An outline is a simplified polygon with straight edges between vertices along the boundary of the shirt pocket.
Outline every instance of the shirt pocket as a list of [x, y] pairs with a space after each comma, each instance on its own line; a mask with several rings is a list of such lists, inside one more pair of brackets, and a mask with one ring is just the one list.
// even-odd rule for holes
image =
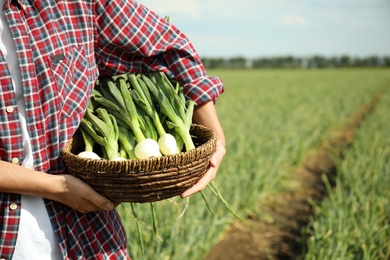
[[78, 114], [84, 112], [89, 100], [90, 93], [93, 85], [91, 82], [88, 67], [88, 63], [81, 46], [76, 47], [71, 47], [64, 52], [57, 52], [49, 57], [50, 66], [54, 81], [55, 87], [58, 93], [57, 99], [59, 99], [61, 106], [61, 117], [69, 117], [76, 113]]

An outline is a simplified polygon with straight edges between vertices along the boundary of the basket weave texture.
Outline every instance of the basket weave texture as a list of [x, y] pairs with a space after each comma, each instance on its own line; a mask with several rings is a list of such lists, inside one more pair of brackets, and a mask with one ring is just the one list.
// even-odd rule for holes
[[98, 192], [112, 201], [117, 203], [126, 202], [133, 202], [142, 203], [159, 201], [179, 195], [186, 190], [194, 185], [206, 172], [209, 166], [209, 161], [216, 148], [216, 136], [214, 131], [206, 127], [193, 124], [190, 131], [194, 141], [196, 148], [189, 151], [174, 155], [164, 156], [157, 158], [116, 161], [87, 159], [77, 156], [78, 153], [84, 150], [84, 143], [82, 137], [75, 135], [65, 146], [61, 153], [62, 158], [69, 173], [81, 179], [87, 183]]

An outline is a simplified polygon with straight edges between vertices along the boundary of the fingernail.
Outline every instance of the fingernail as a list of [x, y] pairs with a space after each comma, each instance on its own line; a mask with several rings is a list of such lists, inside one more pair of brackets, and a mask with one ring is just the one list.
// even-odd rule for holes
[[110, 211], [114, 209], [114, 204], [110, 202], [106, 204], [106, 210]]

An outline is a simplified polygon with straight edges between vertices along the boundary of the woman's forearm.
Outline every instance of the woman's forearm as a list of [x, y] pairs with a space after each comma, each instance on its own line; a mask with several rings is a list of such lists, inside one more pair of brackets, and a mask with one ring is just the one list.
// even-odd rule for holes
[[13, 193], [36, 196], [41, 197], [50, 197], [50, 194], [53, 193], [60, 192], [61, 188], [61, 177], [48, 174], [28, 169], [22, 166], [17, 165], [4, 161], [0, 161], [0, 192]]
[[225, 139], [224, 132], [221, 126], [216, 110], [215, 106], [213, 101], [209, 101], [195, 110], [193, 116], [193, 122], [197, 124], [203, 125], [212, 129], [216, 132], [217, 138], [220, 143], [224, 146], [225, 146]]
[[90, 186], [79, 179], [70, 175], [53, 175], [28, 169], [24, 167], [3, 161], [0, 161], [0, 192], [7, 193], [13, 193], [34, 196], [54, 200], [65, 204], [83, 213], [100, 210], [111, 210], [115, 208], [114, 204], [106, 198], [94, 191]]

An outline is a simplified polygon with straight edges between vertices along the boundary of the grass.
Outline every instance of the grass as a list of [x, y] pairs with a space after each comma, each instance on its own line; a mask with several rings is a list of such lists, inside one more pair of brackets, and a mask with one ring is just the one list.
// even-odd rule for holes
[[309, 239], [306, 259], [390, 259], [390, 192], [388, 188], [390, 183], [390, 139], [389, 135], [390, 129], [387, 118], [390, 107], [390, 91], [387, 91], [382, 97], [374, 113], [370, 116], [357, 133], [354, 143], [345, 156], [344, 160], [340, 161], [338, 165], [338, 174], [335, 181], [335, 187], [328, 186], [328, 198], [320, 205], [316, 205], [317, 213], [308, 228]]
[[[209, 71], [210, 75], [220, 76], [225, 83], [226, 90], [217, 102], [217, 110], [227, 138], [227, 152], [215, 182], [226, 199], [241, 217], [254, 214], [261, 216], [261, 210], [256, 206], [263, 196], [283, 191], [286, 187], [284, 182], [290, 167], [300, 163], [302, 157], [325, 138], [330, 128], [341, 123], [360, 105], [368, 101], [390, 78], [389, 70], [379, 69], [304, 70], [227, 70]], [[212, 245], [219, 240], [228, 224], [235, 220], [223, 205], [207, 188], [204, 193], [214, 215], [209, 212], [200, 194], [193, 196], [188, 200], [173, 199], [155, 203], [158, 235], [154, 234], [150, 206], [146, 204], [134, 204], [144, 238], [145, 259], [202, 259]], [[129, 249], [133, 259], [143, 259], [137, 235], [136, 222], [127, 203], [118, 208], [124, 223], [129, 239]]]

